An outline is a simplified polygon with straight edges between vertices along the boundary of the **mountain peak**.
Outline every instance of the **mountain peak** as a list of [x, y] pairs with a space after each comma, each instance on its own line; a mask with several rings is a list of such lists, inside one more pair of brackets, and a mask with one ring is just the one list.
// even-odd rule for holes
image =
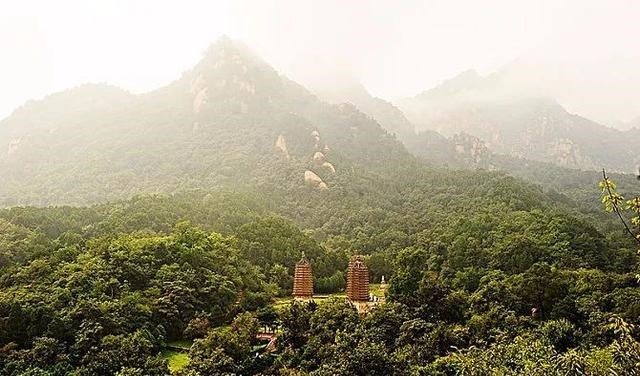
[[209, 46], [205, 52], [201, 62], [214, 62], [214, 63], [223, 59], [230, 60], [235, 60], [236, 62], [257, 63], [267, 65], [265, 61], [245, 44], [239, 40], [235, 40], [225, 35], [223, 35], [215, 42]]
[[249, 113], [249, 107], [262, 108], [277, 101], [284, 96], [283, 89], [283, 78], [267, 63], [242, 42], [232, 39], [227, 36], [222, 36], [206, 50], [202, 59], [184, 78], [183, 82], [191, 96], [193, 113], [199, 116], [206, 113], [214, 113], [218, 111], [229, 111], [233, 113]]
[[247, 46], [238, 40], [235, 40], [226, 35], [223, 35], [220, 37], [207, 48], [205, 55], [214, 54], [223, 49], [248, 50]]

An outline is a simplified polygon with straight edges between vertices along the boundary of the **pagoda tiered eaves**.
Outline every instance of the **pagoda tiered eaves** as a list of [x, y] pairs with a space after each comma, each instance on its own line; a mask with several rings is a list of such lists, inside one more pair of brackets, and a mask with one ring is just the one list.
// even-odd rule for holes
[[311, 267], [310, 263], [303, 257], [295, 266], [294, 275], [293, 296], [300, 298], [309, 298], [313, 297], [313, 276]]
[[347, 287], [346, 291], [349, 299], [356, 302], [365, 302], [369, 300], [369, 272], [363, 260], [362, 256], [353, 256], [349, 264], [347, 274]]

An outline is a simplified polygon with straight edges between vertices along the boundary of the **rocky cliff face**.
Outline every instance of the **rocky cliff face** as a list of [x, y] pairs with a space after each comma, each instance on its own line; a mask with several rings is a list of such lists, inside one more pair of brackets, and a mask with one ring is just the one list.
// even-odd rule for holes
[[470, 159], [473, 163], [477, 164], [484, 160], [491, 154], [484, 142], [478, 138], [464, 133], [453, 135], [452, 139], [455, 152], [464, 158]]

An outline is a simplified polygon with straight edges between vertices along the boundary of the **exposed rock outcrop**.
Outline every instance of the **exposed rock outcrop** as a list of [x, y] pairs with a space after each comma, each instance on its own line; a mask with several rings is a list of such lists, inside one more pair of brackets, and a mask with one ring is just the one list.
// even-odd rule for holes
[[288, 161], [290, 159], [290, 155], [289, 155], [287, 146], [286, 141], [283, 135], [279, 135], [275, 143], [275, 148], [283, 154]]
[[325, 155], [321, 152], [315, 152], [314, 156], [313, 157], [314, 162], [318, 165], [322, 165], [326, 160]]
[[326, 169], [328, 171], [332, 173], [334, 173], [336, 172], [335, 168], [332, 164], [328, 162], [324, 162], [322, 165], [322, 167]]
[[571, 140], [566, 138], [561, 138], [556, 140], [555, 140], [549, 145], [548, 149], [550, 156], [556, 164], [563, 166], [582, 166], [593, 169], [597, 169], [598, 165], [592, 160], [584, 155], [580, 150], [580, 146]]
[[11, 140], [8, 145], [7, 155], [9, 156], [13, 154], [17, 151], [19, 146], [22, 141], [22, 139], [21, 138], [17, 138]]
[[470, 158], [475, 162], [478, 163], [483, 157], [488, 156], [490, 152], [483, 141], [478, 138], [463, 132], [459, 134], [454, 135], [452, 139], [454, 143], [455, 147], [455, 152]]
[[328, 189], [328, 187], [324, 181], [315, 173], [313, 171], [307, 170], [306, 170], [304, 174], [304, 179], [305, 183], [315, 188], [320, 190], [324, 190]]
[[190, 92], [192, 95], [196, 95], [201, 90], [205, 87], [205, 79], [203, 75], [199, 74], [192, 80], [190, 88]]
[[204, 87], [206, 88], [201, 89], [195, 96], [193, 103], [193, 112], [196, 114], [200, 113], [204, 105], [208, 104], [209, 97], [208, 88]]
[[320, 140], [320, 135], [318, 131], [316, 130], [315, 130], [311, 132], [311, 136], [314, 138], [315, 142], [315, 149], [318, 149], [319, 144]]

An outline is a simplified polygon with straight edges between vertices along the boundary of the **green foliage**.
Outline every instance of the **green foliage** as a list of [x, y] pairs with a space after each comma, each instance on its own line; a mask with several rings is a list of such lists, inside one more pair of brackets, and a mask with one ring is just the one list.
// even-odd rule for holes
[[[261, 275], [253, 273], [249, 263], [241, 258], [234, 239], [214, 233], [209, 234], [186, 223], [180, 223], [170, 235], [133, 234], [94, 238], [86, 242], [86, 249], [61, 259], [57, 253], [31, 261], [3, 279], [3, 288], [0, 294], [0, 316], [5, 317], [0, 326], [0, 338], [3, 344], [14, 343], [28, 351], [36, 351], [42, 338], [50, 338], [58, 343], [60, 354], [70, 354], [69, 367], [75, 367], [80, 374], [112, 374], [136, 364], [146, 370], [165, 339], [181, 337], [185, 328], [198, 318], [219, 326], [245, 307], [248, 294], [264, 293], [266, 282]], [[154, 368], [164, 369], [159, 362]]]
[[206, 375], [245, 374], [253, 374], [260, 367], [263, 360], [252, 356], [252, 349], [255, 344], [259, 326], [258, 320], [249, 313], [244, 313], [235, 318], [231, 326], [216, 329], [209, 332], [206, 337], [195, 341], [189, 353], [190, 360], [188, 365], [184, 367], [181, 374], [188, 375], [192, 373]]
[[[514, 174], [544, 184], [544, 188], [498, 172], [453, 170], [428, 166], [412, 157], [395, 138], [351, 105], [328, 106], [241, 48], [225, 42], [209, 51], [199, 65], [168, 87], [137, 97], [102, 86], [82, 87], [26, 106], [0, 124], [0, 142], [13, 134], [30, 134], [12, 155], [0, 153], [0, 205], [13, 207], [0, 210], [0, 375], [166, 375], [170, 371], [161, 353], [169, 341], [190, 338], [189, 363], [175, 372], [180, 375], [502, 375], [633, 374], [639, 367], [638, 333], [640, 300], [637, 278], [638, 260], [633, 239], [623, 237], [616, 221], [593, 211], [594, 175], [520, 161], [499, 161]], [[316, 292], [333, 293], [343, 290], [349, 256], [362, 253], [370, 270], [370, 281], [390, 280], [386, 302], [361, 315], [348, 300], [333, 298], [320, 305], [298, 302], [273, 308], [275, 298], [291, 294], [293, 267], [304, 252], [312, 264]], [[640, 226], [638, 199], [624, 200], [609, 180], [604, 182], [606, 208], [623, 210], [632, 226]], [[208, 88], [208, 104], [195, 112], [191, 86], [199, 80]], [[304, 170], [314, 168], [330, 188], [322, 191], [303, 185]], [[267, 348], [255, 337], [260, 327], [278, 329], [275, 349]], [[319, 171], [312, 158], [316, 149], [324, 150], [337, 172]], [[280, 134], [287, 140], [288, 157], [273, 148]], [[66, 204], [89, 206], [21, 207], [17, 204]], [[626, 193], [630, 180], [622, 179], [620, 189]], [[321, 144], [315, 145], [313, 130], [320, 132]]]
[[[502, 348], [517, 338], [533, 338], [541, 353], [563, 358], [568, 367], [594, 367], [599, 363], [623, 369], [628, 365], [616, 365], [619, 350], [612, 350], [616, 337], [607, 326], [613, 313], [636, 326], [640, 311], [640, 298], [634, 276], [638, 257], [628, 241], [562, 209], [549, 207], [554, 199], [514, 179], [491, 173], [452, 173], [441, 170], [421, 170], [417, 176], [381, 180], [379, 191], [364, 190], [368, 195], [321, 193], [327, 197], [320, 203], [294, 193], [286, 199], [301, 204], [294, 209], [274, 193], [278, 212], [253, 193], [231, 193], [225, 190], [192, 192], [167, 196], [142, 196], [131, 200], [85, 208], [14, 208], [0, 211], [5, 270], [0, 282], [0, 338], [4, 347], [3, 372], [101, 372], [105, 374], [136, 374], [138, 369], [167, 370], [158, 355], [165, 341], [183, 337], [201, 339], [189, 355], [194, 362], [180, 370], [184, 375], [271, 372], [297, 368], [306, 373], [373, 374], [455, 374], [467, 361], [482, 362], [480, 352], [498, 351], [515, 356], [522, 350]], [[287, 296], [291, 288], [293, 267], [303, 251], [311, 258], [317, 292], [334, 292], [344, 288], [346, 266], [351, 253], [365, 253], [373, 282], [385, 275], [390, 282], [386, 304], [360, 317], [348, 303], [336, 301], [321, 305], [294, 303], [276, 313], [266, 308], [274, 296]], [[283, 325], [273, 356], [264, 355], [251, 335], [240, 336], [223, 325], [243, 311], [254, 311], [262, 326]], [[31, 366], [29, 360], [41, 338], [51, 338], [59, 349], [39, 366]], [[457, 348], [464, 352], [465, 360], [456, 360]], [[633, 332], [626, 346], [636, 346]]]
[[163, 359], [167, 359], [167, 365], [170, 371], [173, 372], [179, 371], [189, 364], [190, 359], [187, 353], [182, 351], [170, 350], [164, 350], [161, 355]]

